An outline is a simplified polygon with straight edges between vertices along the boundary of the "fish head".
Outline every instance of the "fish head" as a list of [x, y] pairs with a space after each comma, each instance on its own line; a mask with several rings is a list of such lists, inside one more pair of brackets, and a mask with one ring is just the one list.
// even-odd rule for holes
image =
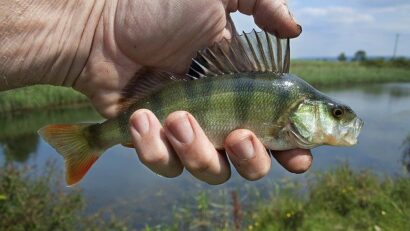
[[363, 122], [349, 106], [329, 100], [321, 99], [316, 100], [303, 100], [290, 117], [290, 131], [297, 146], [301, 148], [310, 148], [322, 145], [345, 146], [351, 146], [357, 143], [357, 139], [363, 125]]

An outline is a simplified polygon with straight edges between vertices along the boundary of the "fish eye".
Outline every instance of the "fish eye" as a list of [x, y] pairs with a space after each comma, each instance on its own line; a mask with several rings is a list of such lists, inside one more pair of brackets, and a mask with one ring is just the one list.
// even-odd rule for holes
[[335, 118], [341, 118], [344, 114], [344, 110], [342, 108], [336, 107], [337, 108], [333, 108], [332, 113]]

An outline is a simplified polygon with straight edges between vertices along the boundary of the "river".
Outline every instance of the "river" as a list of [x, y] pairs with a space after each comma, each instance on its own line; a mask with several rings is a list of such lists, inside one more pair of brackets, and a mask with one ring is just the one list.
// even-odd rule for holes
[[[96, 163], [80, 184], [75, 187], [81, 189], [86, 198], [87, 204], [87, 214], [103, 209], [110, 209], [119, 216], [126, 216], [132, 219], [133, 224], [140, 227], [147, 223], [156, 224], [166, 221], [177, 205], [183, 201], [191, 201], [201, 190], [225, 191], [245, 187], [257, 187], [262, 189], [273, 182], [281, 182], [284, 178], [297, 181], [305, 181], [310, 173], [298, 175], [287, 173], [275, 160], [268, 176], [256, 182], [248, 182], [234, 173], [231, 179], [225, 184], [218, 186], [210, 186], [194, 179], [186, 172], [176, 179], [166, 179], [151, 172], [139, 162], [134, 150], [120, 146], [115, 146], [105, 153]], [[326, 171], [345, 163], [355, 170], [371, 170], [382, 176], [407, 175], [410, 169], [410, 83], [392, 83], [388, 84], [372, 84], [354, 87], [327, 88], [321, 90], [332, 97], [351, 106], [366, 123], [360, 136], [358, 145], [344, 148], [336, 147], [321, 147], [313, 149], [314, 162], [310, 172]], [[51, 160], [55, 162], [58, 169], [63, 171], [63, 160], [51, 147], [38, 137], [35, 131], [45, 124], [61, 122], [90, 121], [98, 121], [102, 119], [90, 108], [34, 112], [17, 115], [0, 117], [0, 164], [11, 161], [21, 165], [36, 165], [38, 170]]]

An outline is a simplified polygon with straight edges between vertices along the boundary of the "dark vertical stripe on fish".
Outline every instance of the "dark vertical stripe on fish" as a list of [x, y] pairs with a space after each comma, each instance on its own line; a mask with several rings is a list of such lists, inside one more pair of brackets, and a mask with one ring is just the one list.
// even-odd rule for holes
[[[250, 79], [244, 78], [239, 78], [235, 79], [234, 87], [235, 91], [234, 105], [235, 109], [235, 115], [237, 119], [240, 123], [244, 123], [248, 120], [250, 111], [249, 112], [252, 101], [254, 92], [254, 87], [255, 81], [251, 81]], [[235, 77], [239, 76], [240, 75], [236, 75]]]
[[[129, 129], [128, 122], [129, 118], [128, 117], [128, 113], [124, 112], [119, 115], [120, 118], [124, 118], [122, 119], [118, 119], [117, 122], [117, 129], [119, 129], [121, 134], [123, 138], [125, 138], [129, 137]], [[115, 129], [114, 127], [113, 129]]]
[[182, 85], [184, 85], [185, 94], [189, 104], [191, 103], [191, 102], [195, 97], [195, 89], [193, 88], [197, 85], [187, 82], [186, 82]]
[[197, 116], [198, 121], [205, 121], [205, 118], [207, 118], [207, 113], [210, 109], [211, 105], [211, 97], [214, 91], [214, 86], [213, 84], [214, 82], [212, 78], [205, 78], [200, 86], [200, 89], [196, 89], [198, 90], [197, 93], [198, 94], [203, 97], [202, 98], [201, 105], [196, 105], [200, 107], [201, 107], [204, 113], [199, 113]]
[[163, 92], [156, 92], [158, 93], [154, 94], [150, 97], [151, 99], [152, 110], [156, 112], [157, 113], [155, 113], [158, 118], [165, 118], [163, 117], [167, 115], [165, 115], [163, 110], [161, 110], [163, 106]]

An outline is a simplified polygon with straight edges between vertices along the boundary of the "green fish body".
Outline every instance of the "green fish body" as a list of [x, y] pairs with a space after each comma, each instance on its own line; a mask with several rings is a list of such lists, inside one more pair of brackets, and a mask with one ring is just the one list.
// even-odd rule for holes
[[[135, 84], [131, 83], [126, 92], [132, 94], [125, 97], [126, 107], [117, 117], [95, 124], [49, 125], [39, 131], [43, 138], [63, 155], [66, 161], [66, 179], [69, 186], [77, 183], [105, 150], [117, 144], [131, 143], [131, 139], [128, 121], [132, 113], [141, 108], [150, 109], [162, 123], [169, 113], [180, 110], [189, 111], [197, 120], [216, 148], [223, 149], [224, 138], [232, 131], [239, 128], [251, 129], [268, 149], [285, 150], [296, 148], [311, 148], [321, 145], [330, 145], [349, 146], [355, 144], [363, 123], [348, 106], [335, 102], [298, 77], [287, 73], [289, 65], [288, 44], [282, 46], [283, 41], [265, 33], [254, 33], [254, 36], [239, 36], [227, 46], [222, 45], [208, 49], [199, 54], [202, 62], [196, 61], [198, 68], [193, 70], [196, 76], [188, 76], [196, 80], [177, 80], [164, 73], [158, 78], [162, 82], [155, 82], [149, 72]], [[134, 97], [132, 92], [136, 92]]]

